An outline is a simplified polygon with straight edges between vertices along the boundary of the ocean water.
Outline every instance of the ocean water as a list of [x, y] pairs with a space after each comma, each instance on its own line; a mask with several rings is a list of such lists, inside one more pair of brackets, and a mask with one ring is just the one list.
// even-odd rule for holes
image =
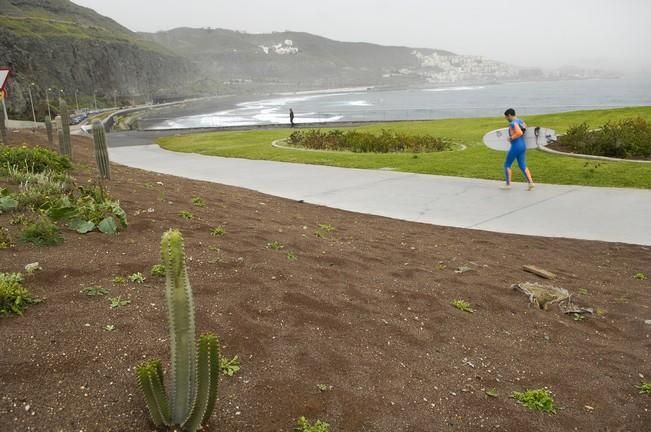
[[222, 107], [213, 109], [209, 106], [202, 106], [203, 112], [179, 117], [160, 115], [143, 120], [141, 128], [152, 129], [213, 128], [218, 127], [271, 124], [284, 124], [289, 122], [288, 110], [292, 107], [296, 115], [295, 122], [299, 124], [321, 122], [391, 120], [414, 120], [489, 116], [501, 117], [506, 108], [513, 107], [521, 116], [576, 110], [651, 105], [651, 79], [611, 79], [607, 80], [582, 80], [509, 83], [494, 85], [461, 86], [383, 91], [371, 89], [345, 89], [338, 91], [281, 94], [262, 99], [236, 103], [226, 109]]

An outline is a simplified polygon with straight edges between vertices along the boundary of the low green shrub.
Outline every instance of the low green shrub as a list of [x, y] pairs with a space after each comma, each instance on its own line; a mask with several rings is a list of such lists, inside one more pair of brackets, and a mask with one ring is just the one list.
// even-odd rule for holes
[[597, 129], [592, 129], [588, 123], [584, 123], [570, 127], [564, 136], [559, 137], [558, 142], [562, 147], [567, 148], [576, 153], [610, 157], [626, 159], [651, 159], [651, 123], [643, 118], [639, 117], [613, 122], [609, 122]]
[[12, 314], [21, 315], [26, 307], [31, 304], [37, 303], [37, 300], [33, 298], [27, 289], [22, 285], [23, 281], [23, 276], [19, 273], [0, 273], [0, 315], [5, 315]]
[[21, 240], [40, 246], [52, 246], [60, 244], [63, 240], [60, 234], [59, 228], [47, 218], [41, 217], [36, 222], [28, 224], [21, 233]]
[[427, 135], [411, 135], [383, 129], [379, 135], [367, 132], [353, 131], [343, 131], [336, 129], [327, 131], [315, 130], [293, 132], [288, 141], [291, 145], [317, 150], [348, 151], [359, 153], [382, 153], [405, 152], [419, 153], [426, 152], [438, 152], [452, 149], [454, 144], [451, 140]]
[[0, 169], [5, 170], [9, 167], [17, 166], [21, 169], [38, 173], [49, 171], [56, 173], [67, 173], [72, 169], [72, 165], [69, 159], [60, 155], [57, 153], [47, 149], [39, 147], [29, 148], [25, 146], [19, 147], [4, 147], [0, 148]]

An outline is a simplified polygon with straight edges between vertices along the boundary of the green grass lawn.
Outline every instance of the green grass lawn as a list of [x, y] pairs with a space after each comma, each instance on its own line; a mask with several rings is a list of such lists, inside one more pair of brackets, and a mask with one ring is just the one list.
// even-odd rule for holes
[[[482, 142], [482, 137], [488, 131], [507, 126], [503, 118], [495, 117], [377, 124], [357, 128], [362, 130], [379, 132], [382, 128], [415, 134], [428, 134], [454, 139], [467, 145], [467, 150], [437, 153], [398, 153], [387, 154], [289, 150], [271, 147], [272, 141], [290, 136], [291, 129], [260, 130], [240, 132], [215, 132], [159, 138], [158, 142], [162, 147], [169, 150], [227, 157], [233, 157], [372, 169], [392, 168], [397, 171], [501, 180], [503, 176], [502, 169], [505, 153], [487, 149]], [[639, 164], [627, 162], [598, 162], [548, 154], [537, 150], [527, 152], [528, 164], [537, 183], [544, 183], [641, 188], [651, 189], [651, 164]], [[596, 128], [608, 121], [640, 116], [651, 121], [651, 106], [609, 110], [581, 111], [557, 114], [530, 116], [523, 119], [531, 126], [544, 126], [563, 133], [569, 126], [585, 122]], [[520, 172], [514, 164], [514, 179], [521, 180]]]

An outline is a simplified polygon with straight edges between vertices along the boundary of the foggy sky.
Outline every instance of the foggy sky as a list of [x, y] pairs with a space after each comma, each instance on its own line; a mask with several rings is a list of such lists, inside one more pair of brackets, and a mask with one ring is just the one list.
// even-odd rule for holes
[[309, 32], [337, 40], [451, 50], [459, 54], [480, 55], [518, 65], [552, 67], [567, 65], [589, 66], [639, 72], [651, 68], [651, 0], [347, 0], [174, 0], [73, 0], [78, 4], [92, 8], [133, 30], [152, 32], [180, 27], [215, 27], [257, 33], [288, 30]]

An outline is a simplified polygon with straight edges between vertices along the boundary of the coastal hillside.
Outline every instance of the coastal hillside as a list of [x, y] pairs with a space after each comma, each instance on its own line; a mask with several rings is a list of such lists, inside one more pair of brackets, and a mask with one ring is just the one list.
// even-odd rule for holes
[[[185, 75], [192, 75], [193, 71], [190, 64], [162, 47], [147, 41], [116, 22], [89, 9], [77, 5], [67, 0], [0, 0], [0, 65], [12, 65], [16, 75], [9, 88], [8, 108], [10, 113], [19, 114], [27, 112], [29, 101], [26, 86], [33, 82], [33, 92], [40, 115], [47, 111], [45, 103], [45, 92], [47, 88], [55, 89], [49, 94], [51, 98], [62, 90], [68, 98], [74, 98], [75, 91], [87, 99], [96, 93], [100, 99], [125, 103], [135, 97], [150, 98], [153, 94], [174, 92], [179, 71]], [[174, 70], [177, 74], [170, 74], [169, 70]]]

